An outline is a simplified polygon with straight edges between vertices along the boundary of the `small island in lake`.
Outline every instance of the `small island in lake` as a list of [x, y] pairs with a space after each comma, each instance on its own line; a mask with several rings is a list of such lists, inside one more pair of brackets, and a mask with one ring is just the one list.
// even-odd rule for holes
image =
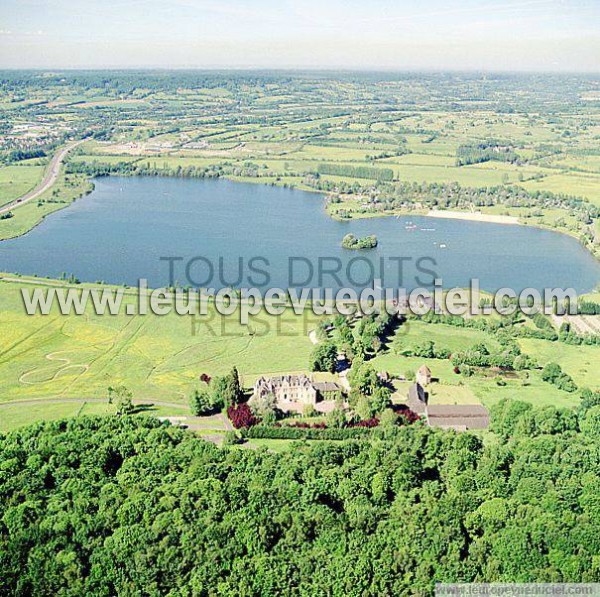
[[378, 246], [378, 240], [375, 235], [371, 235], [361, 238], [356, 237], [351, 233], [344, 236], [342, 240], [342, 247], [346, 249], [372, 249]]

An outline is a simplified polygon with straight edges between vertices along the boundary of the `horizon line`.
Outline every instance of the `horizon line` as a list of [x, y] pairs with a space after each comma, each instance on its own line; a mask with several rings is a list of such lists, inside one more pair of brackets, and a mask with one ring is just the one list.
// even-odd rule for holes
[[373, 67], [297, 66], [270, 67], [236, 65], [237, 66], [188, 66], [184, 65], [162, 66], [121, 66], [117, 65], [103, 66], [31, 66], [25, 67], [0, 65], [0, 71], [20, 71], [41, 72], [54, 71], [124, 71], [186, 71], [209, 72], [274, 72], [333, 73], [337, 72], [348, 73], [371, 73], [402, 74], [406, 73], [419, 74], [444, 74], [448, 73], [459, 74], [527, 74], [552, 75], [563, 74], [600, 76], [600, 69], [596, 71], [588, 70], [550, 69], [524, 69], [514, 68], [510, 69], [494, 68], [432, 68], [404, 67], [400, 68], [386, 67]]

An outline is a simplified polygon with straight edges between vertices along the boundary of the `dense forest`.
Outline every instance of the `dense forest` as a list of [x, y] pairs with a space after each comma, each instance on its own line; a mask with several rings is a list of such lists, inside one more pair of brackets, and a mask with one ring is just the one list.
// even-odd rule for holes
[[431, 430], [420, 425], [403, 427], [390, 440], [302, 443], [285, 453], [218, 448], [189, 433], [153, 419], [134, 416], [88, 418], [35, 425], [0, 437], [0, 595], [210, 595], [264, 595], [287, 594], [373, 595], [430, 594], [438, 581], [600, 581], [600, 409], [597, 395], [588, 394], [577, 414], [550, 407], [537, 410], [517, 401], [503, 401], [492, 411], [494, 440], [484, 445], [476, 435]]

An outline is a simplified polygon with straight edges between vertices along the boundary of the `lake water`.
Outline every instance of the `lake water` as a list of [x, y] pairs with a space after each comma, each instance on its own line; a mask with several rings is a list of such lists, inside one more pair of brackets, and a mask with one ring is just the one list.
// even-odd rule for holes
[[[576, 240], [558, 233], [526, 227], [420, 217], [386, 217], [342, 222], [334, 221], [325, 214], [321, 195], [294, 190], [217, 180], [117, 177], [96, 179], [93, 193], [51, 216], [23, 237], [0, 243], [0, 271], [58, 277], [64, 272], [77, 276], [80, 280], [135, 285], [140, 278], [147, 278], [151, 287], [164, 287], [175, 281], [182, 285], [222, 288], [231, 285], [242, 287], [345, 287], [364, 288], [371, 278], [383, 278], [383, 286], [412, 288], [431, 285], [434, 276], [442, 279], [444, 287], [467, 286], [471, 278], [478, 278], [482, 289], [493, 290], [502, 287], [522, 288], [572, 287], [580, 292], [592, 290], [600, 280], [600, 265]], [[344, 235], [351, 232], [357, 236], [376, 234], [380, 245], [370, 251], [347, 251], [339, 246]]]

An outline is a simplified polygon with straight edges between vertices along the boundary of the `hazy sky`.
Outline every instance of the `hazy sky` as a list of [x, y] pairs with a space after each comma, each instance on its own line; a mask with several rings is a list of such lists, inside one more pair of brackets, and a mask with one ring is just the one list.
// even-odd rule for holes
[[281, 68], [294, 67], [407, 69], [568, 70], [600, 72], [600, 0], [182, 0], [0, 0], [0, 67], [223, 67], [250, 67]]

